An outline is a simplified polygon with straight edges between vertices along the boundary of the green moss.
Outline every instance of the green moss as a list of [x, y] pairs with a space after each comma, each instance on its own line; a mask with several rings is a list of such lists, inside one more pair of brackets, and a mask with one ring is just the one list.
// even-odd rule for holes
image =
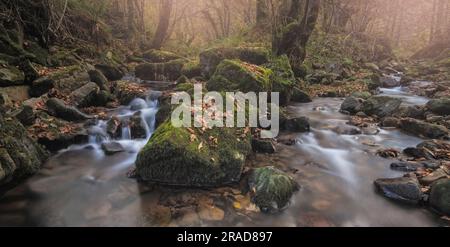
[[207, 84], [207, 89], [210, 91], [232, 91], [230, 92], [239, 91], [244, 93], [251, 92], [269, 92], [271, 89], [271, 81], [272, 71], [268, 69], [236, 60], [224, 60], [217, 68], [216, 72]]
[[186, 63], [183, 68], [181, 73], [186, 76], [186, 77], [191, 78], [197, 77], [202, 75], [201, 67], [198, 61], [193, 60]]
[[182, 75], [181, 72], [183, 68], [185, 63], [185, 59], [180, 59], [176, 60], [173, 60], [169, 62], [161, 63], [148, 63], [142, 64], [136, 67], [136, 76], [141, 79], [145, 80], [158, 81], [174, 81], [178, 79]]
[[203, 75], [208, 77], [212, 76], [216, 70], [217, 66], [225, 59], [238, 59], [242, 61], [247, 62], [252, 64], [261, 65], [268, 62], [270, 53], [266, 48], [258, 47], [242, 47], [228, 48], [221, 47], [223, 48], [215, 48], [209, 49], [205, 51], [200, 54], [200, 65], [202, 70]]
[[26, 129], [15, 119], [0, 119], [0, 165], [3, 175], [0, 174], [0, 185], [5, 183], [12, 182], [16, 183], [27, 176], [31, 175], [38, 171], [42, 164], [48, 156], [48, 153], [44, 150], [38, 144], [28, 137]]
[[172, 52], [159, 50], [152, 49], [148, 51], [146, 51], [143, 55], [143, 57], [149, 61], [147, 62], [154, 63], [164, 63], [179, 59], [181, 59], [181, 57], [173, 53]]
[[167, 121], [160, 126], [147, 144], [138, 156], [136, 163], [138, 173], [145, 181], [149, 181], [172, 185], [192, 186], [196, 187], [207, 186], [218, 186], [239, 181], [244, 163], [246, 157], [251, 149], [250, 142], [250, 138], [248, 135], [244, 138], [240, 137], [239, 130], [226, 128], [216, 128], [207, 130], [203, 132], [198, 129], [193, 129], [194, 133], [185, 128], [176, 128], [172, 126], [171, 122]]
[[47, 50], [41, 47], [38, 43], [31, 41], [27, 41], [27, 45], [25, 49], [28, 52], [34, 55], [37, 58], [35, 59], [39, 64], [43, 65], [47, 65], [48, 61], [49, 54]]
[[294, 179], [283, 172], [273, 167], [265, 167], [263, 168], [259, 168], [254, 170], [249, 180], [250, 190], [254, 192], [252, 199], [255, 204], [264, 212], [273, 212], [282, 210], [287, 206], [294, 192], [298, 190], [298, 184], [294, 180]]

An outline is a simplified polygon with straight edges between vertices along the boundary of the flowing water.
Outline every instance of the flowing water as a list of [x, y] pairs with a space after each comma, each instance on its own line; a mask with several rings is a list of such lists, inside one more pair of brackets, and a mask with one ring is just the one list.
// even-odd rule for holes
[[[234, 208], [229, 193], [222, 189], [192, 190], [181, 188], [156, 188], [140, 184], [126, 176], [127, 171], [132, 167], [138, 152], [153, 134], [158, 103], [154, 100], [137, 100], [127, 107], [122, 107], [111, 113], [125, 121], [139, 110], [147, 128], [147, 139], [131, 140], [130, 128], [124, 127], [121, 138], [114, 140], [106, 134], [106, 122], [101, 121], [90, 129], [90, 143], [80, 146], [73, 146], [52, 157], [38, 174], [0, 199], [0, 225], [17, 226], [157, 226], [161, 225], [202, 226], [436, 226], [442, 224], [436, 215], [424, 208], [404, 206], [385, 199], [374, 191], [373, 181], [378, 178], [402, 176], [402, 173], [390, 170], [389, 166], [392, 161], [378, 157], [374, 154], [378, 148], [387, 147], [399, 149], [417, 145], [423, 140], [405, 134], [397, 130], [380, 130], [377, 135], [343, 135], [336, 132], [337, 127], [346, 128], [349, 117], [338, 112], [343, 99], [331, 98], [321, 98], [307, 104], [291, 105], [288, 110], [292, 116], [309, 116], [312, 128], [310, 133], [288, 134], [298, 142], [292, 146], [279, 145], [277, 154], [272, 156], [258, 155], [252, 162], [258, 166], [277, 164], [287, 171], [291, 172], [301, 186], [300, 192], [296, 193], [289, 208], [280, 214], [268, 215], [256, 212], [243, 212]], [[224, 214], [216, 218], [208, 214], [209, 218], [198, 216], [195, 209], [188, 210], [180, 220], [175, 217], [182, 211], [176, 205], [180, 199], [189, 201], [191, 197], [204, 201], [211, 197], [216, 207], [223, 209]], [[100, 144], [115, 141], [122, 144], [127, 151], [110, 156], [105, 155]], [[383, 90], [384, 94], [400, 96], [408, 103], [417, 104], [426, 101], [403, 93], [402, 89]], [[193, 202], [195, 206], [201, 203]]]

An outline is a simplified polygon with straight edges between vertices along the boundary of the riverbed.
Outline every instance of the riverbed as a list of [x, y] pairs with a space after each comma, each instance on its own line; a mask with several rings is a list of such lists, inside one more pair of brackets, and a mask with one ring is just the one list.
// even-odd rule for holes
[[[105, 122], [100, 122], [91, 128], [90, 142], [83, 145], [73, 146], [51, 157], [39, 173], [5, 195], [0, 201], [0, 226], [319, 226], [442, 226], [438, 216], [423, 207], [405, 206], [385, 199], [374, 190], [373, 181], [378, 178], [397, 177], [404, 174], [390, 169], [391, 160], [375, 156], [376, 150], [380, 148], [392, 148], [400, 150], [419, 144], [423, 140], [394, 129], [379, 129], [377, 134], [365, 134], [347, 135], [335, 131], [340, 128], [346, 128], [350, 117], [339, 112], [343, 98], [319, 98], [308, 104], [295, 104], [288, 107], [290, 116], [306, 116], [310, 118], [312, 130], [308, 133], [282, 133], [297, 141], [291, 146], [279, 144], [275, 155], [255, 155], [248, 164], [254, 166], [275, 165], [290, 173], [302, 187], [295, 195], [289, 208], [279, 214], [269, 215], [259, 212], [239, 190], [239, 186], [203, 190], [145, 185], [127, 177], [138, 153], [153, 133], [155, 115], [158, 109], [158, 101], [148, 98], [138, 110], [132, 110], [133, 106], [124, 106], [110, 113], [125, 119], [140, 111], [147, 127], [145, 139], [131, 140], [128, 128], [123, 129], [121, 137], [116, 140], [109, 138], [105, 132]], [[427, 98], [420, 98], [408, 93], [403, 88], [381, 89], [382, 94], [399, 97], [407, 104], [421, 105], [426, 103]], [[114, 155], [106, 155], [100, 147], [102, 143], [118, 141], [126, 150]]]

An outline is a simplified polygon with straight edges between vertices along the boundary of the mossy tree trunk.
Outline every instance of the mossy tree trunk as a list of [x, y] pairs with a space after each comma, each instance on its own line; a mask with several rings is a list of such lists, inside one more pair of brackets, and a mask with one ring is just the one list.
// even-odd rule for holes
[[320, 0], [308, 0], [304, 1], [304, 11], [300, 10], [302, 5], [300, 0], [292, 0], [290, 7], [288, 18], [285, 18], [285, 15], [279, 15], [286, 20], [280, 22], [274, 32], [272, 47], [274, 54], [279, 55], [288, 55], [292, 67], [297, 77], [301, 74], [301, 66], [306, 56], [306, 51], [305, 51], [307, 43], [315, 27], [319, 14], [320, 4]]

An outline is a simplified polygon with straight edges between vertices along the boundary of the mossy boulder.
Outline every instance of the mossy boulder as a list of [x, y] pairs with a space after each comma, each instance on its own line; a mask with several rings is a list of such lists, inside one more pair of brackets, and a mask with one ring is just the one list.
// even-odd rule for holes
[[184, 66], [181, 72], [182, 74], [183, 75], [189, 78], [201, 77], [202, 75], [202, 69], [198, 61], [188, 61]]
[[92, 82], [89, 83], [77, 89], [70, 94], [70, 99], [73, 104], [78, 107], [82, 107], [97, 106], [97, 97], [100, 92], [100, 89], [96, 83]]
[[347, 97], [341, 105], [340, 111], [344, 113], [352, 114], [352, 115], [357, 113], [361, 111], [361, 109], [363, 101], [359, 98], [352, 96], [348, 97]]
[[25, 80], [25, 76], [23, 72], [16, 67], [3, 64], [2, 66], [0, 63], [0, 87], [4, 87], [24, 84]]
[[172, 185], [194, 187], [211, 187], [220, 186], [237, 182], [240, 180], [242, 170], [247, 156], [251, 150], [250, 136], [244, 134], [240, 129], [222, 128], [216, 128], [207, 130], [202, 132], [198, 129], [175, 128], [169, 120], [158, 128], [148, 143], [139, 154], [136, 161], [137, 173], [144, 181], [154, 182], [168, 185]]
[[104, 75], [103, 73], [98, 70], [90, 70], [88, 73], [91, 81], [96, 83], [102, 90], [109, 90], [108, 84], [108, 80]]
[[217, 66], [225, 59], [238, 59], [245, 62], [257, 65], [261, 65], [267, 63], [269, 60], [269, 52], [267, 49], [260, 47], [239, 47], [235, 48], [215, 48], [209, 49], [205, 51], [200, 54], [200, 66], [202, 70], [202, 74], [207, 77], [212, 76], [216, 70]]
[[28, 137], [28, 134], [26, 130], [18, 121], [13, 118], [5, 117], [0, 113], [0, 190], [11, 185], [15, 185], [23, 179], [37, 172], [41, 167], [43, 163], [48, 157], [48, 153], [39, 145], [35, 141]]
[[[88, 132], [85, 127], [81, 123], [77, 124], [53, 117], [42, 111], [36, 111], [36, 118], [39, 119], [40, 125], [36, 126], [32, 126], [28, 129], [30, 134], [36, 139], [37, 139], [38, 143], [46, 147], [46, 149], [52, 152], [55, 152], [68, 147], [75, 144], [86, 144], [89, 140], [89, 136]], [[42, 126], [47, 126], [46, 128], [42, 128]]]
[[272, 213], [280, 211], [287, 207], [293, 194], [299, 189], [299, 186], [292, 177], [281, 171], [273, 167], [256, 168], [250, 176], [248, 184], [252, 193], [252, 201], [260, 208], [262, 212], [268, 213]]
[[375, 115], [382, 118], [385, 117], [390, 116], [397, 111], [400, 106], [403, 102], [399, 99], [386, 96], [373, 96], [364, 102], [361, 110], [368, 115]]
[[432, 112], [439, 115], [446, 116], [450, 115], [450, 97], [446, 97], [448, 98], [443, 98], [431, 100], [427, 105], [427, 108]]
[[48, 50], [45, 49], [40, 46], [37, 42], [31, 41], [27, 41], [25, 44], [25, 50], [31, 54], [35, 55], [35, 59], [33, 60], [42, 65], [47, 65], [48, 63], [48, 59], [49, 55]]
[[442, 213], [448, 216], [450, 215], [450, 179], [441, 179], [433, 184], [431, 190], [430, 199], [430, 203], [431, 207], [432, 207], [441, 213]]
[[125, 75], [122, 70], [115, 66], [106, 64], [99, 64], [95, 65], [95, 68], [101, 72], [108, 80], [115, 81], [122, 79], [124, 76]]
[[147, 97], [148, 93], [148, 89], [145, 88], [140, 85], [135, 83], [131, 83], [127, 81], [117, 81], [114, 86], [112, 92], [122, 105], [127, 105], [131, 103], [134, 99], [139, 98], [145, 99]]
[[301, 103], [308, 103], [312, 102], [311, 96], [309, 94], [302, 90], [296, 87], [294, 87], [292, 93], [291, 100], [292, 102]]
[[245, 93], [250, 92], [269, 92], [271, 89], [271, 82], [272, 70], [237, 60], [223, 60], [212, 77], [206, 84], [208, 91], [214, 91], [235, 92], [237, 91]]
[[400, 121], [400, 128], [405, 131], [414, 135], [421, 136], [428, 138], [435, 139], [448, 139], [450, 135], [450, 134], [449, 130], [445, 127], [440, 125], [434, 124], [419, 120], [411, 118], [405, 118]]
[[173, 60], [168, 62], [160, 63], [146, 63], [138, 65], [135, 70], [136, 77], [137, 77], [143, 80], [158, 81], [174, 81], [178, 79], [182, 74], [182, 70], [186, 61], [182, 59]]
[[167, 51], [165, 51], [152, 49], [145, 52], [144, 52], [142, 56], [150, 63], [164, 63], [179, 59], [181, 58], [181, 57], [174, 53]]
[[65, 104], [65, 102], [59, 99], [55, 98], [51, 98], [46, 102], [47, 108], [50, 114], [56, 117], [58, 117], [64, 120], [71, 121], [79, 121], [86, 120], [90, 118], [89, 116], [81, 112], [77, 109], [74, 107], [69, 106]]

